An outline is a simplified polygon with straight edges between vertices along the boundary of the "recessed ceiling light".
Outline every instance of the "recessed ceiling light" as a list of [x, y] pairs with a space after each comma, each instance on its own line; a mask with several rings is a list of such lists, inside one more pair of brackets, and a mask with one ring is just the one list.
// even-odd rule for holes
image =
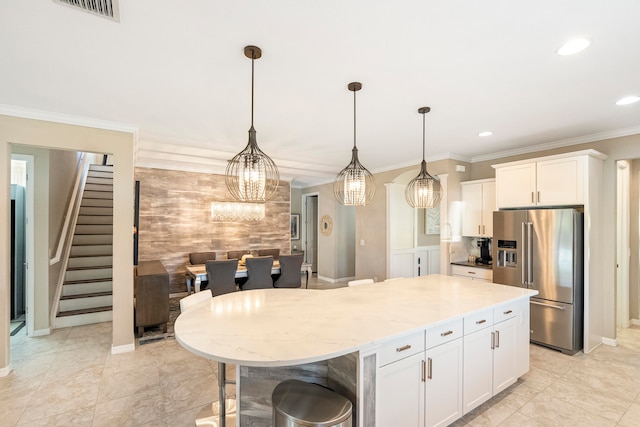
[[616, 105], [627, 105], [635, 103], [639, 101], [640, 101], [640, 96], [628, 96], [623, 98], [622, 98], [616, 102]]
[[483, 137], [485, 137], [493, 135], [493, 132], [491, 131], [483, 131], [478, 134], [478, 136]]
[[562, 56], [575, 54], [587, 48], [590, 44], [590, 40], [583, 38], [577, 38], [568, 41], [563, 45], [556, 51], [557, 54]]

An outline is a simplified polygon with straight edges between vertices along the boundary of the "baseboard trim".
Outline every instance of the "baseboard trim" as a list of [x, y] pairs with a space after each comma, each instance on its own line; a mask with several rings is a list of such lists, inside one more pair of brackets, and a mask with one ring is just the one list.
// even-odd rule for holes
[[11, 364], [8, 365], [2, 368], [0, 368], [0, 377], [4, 377], [8, 376], [12, 369]]
[[347, 282], [347, 281], [355, 279], [355, 277], [341, 278], [335, 279], [322, 276], [318, 275], [317, 277], [319, 281], [320, 280], [325, 281], [331, 283]]
[[112, 355], [126, 353], [135, 351], [135, 343], [130, 343], [132, 344], [128, 344], [117, 346], [112, 345], [111, 349], [111, 353]]
[[48, 328], [44, 329], [34, 330], [32, 336], [43, 336], [50, 335], [51, 333], [51, 328]]
[[630, 323], [633, 325], [640, 325], [640, 319], [632, 319], [631, 318]]
[[604, 337], [602, 337], [602, 343], [609, 346], [616, 347], [618, 346], [618, 342], [617, 339], [613, 339]]

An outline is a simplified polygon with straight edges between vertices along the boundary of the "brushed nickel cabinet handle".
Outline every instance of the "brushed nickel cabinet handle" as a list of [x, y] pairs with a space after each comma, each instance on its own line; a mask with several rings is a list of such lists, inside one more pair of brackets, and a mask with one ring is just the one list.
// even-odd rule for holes
[[495, 334], [495, 342], [496, 340], [495, 348], [499, 348], [500, 346], [500, 344], [499, 331], [496, 331]]
[[486, 322], [486, 319], [484, 319], [476, 321], [476, 324], [482, 324]]
[[481, 226], [483, 227], [483, 234], [486, 234], [486, 226], [485, 225]]
[[467, 273], [470, 274], [475, 275], [476, 273], [472, 271], [468, 271]]
[[512, 313], [512, 310], [508, 310], [502, 313], [505, 315], [507, 315]]
[[491, 348], [492, 350], [495, 349], [495, 333], [493, 332], [491, 332]]
[[481, 234], [481, 230], [480, 232], [481, 229], [481, 227], [479, 224], [478, 226], [478, 234]]
[[448, 330], [448, 331], [441, 333], [442, 338], [443, 337], [453, 334], [453, 331], [452, 330]]
[[422, 382], [426, 382], [425, 373], [426, 369], [425, 365], [425, 361], [423, 360], [422, 359], [421, 372], [421, 378]]
[[539, 204], [540, 200], [540, 191], [538, 191], [537, 194], [537, 201]]
[[432, 359], [430, 358], [428, 358], [428, 373], [427, 377], [428, 379], [432, 379]]
[[397, 352], [401, 352], [407, 350], [411, 348], [411, 345], [407, 345], [397, 348], [396, 349]]
[[534, 192], [531, 192], [531, 203], [534, 203], [535, 199], [534, 201]]

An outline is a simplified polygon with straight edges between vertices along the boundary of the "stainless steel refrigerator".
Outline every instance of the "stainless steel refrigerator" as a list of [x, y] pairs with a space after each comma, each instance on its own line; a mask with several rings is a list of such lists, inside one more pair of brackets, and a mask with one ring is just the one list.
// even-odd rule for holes
[[582, 349], [583, 337], [583, 214], [575, 209], [536, 209], [532, 210], [507, 210], [494, 212], [493, 221], [493, 282], [502, 284], [538, 290], [539, 294], [531, 300], [530, 313], [531, 341], [543, 345], [556, 349], [568, 354], [573, 354]]

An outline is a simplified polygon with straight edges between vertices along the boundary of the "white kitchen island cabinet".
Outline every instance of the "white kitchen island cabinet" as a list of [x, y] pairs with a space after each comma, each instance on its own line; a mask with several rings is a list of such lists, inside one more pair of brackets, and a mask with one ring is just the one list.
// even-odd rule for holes
[[[447, 425], [462, 415], [462, 398], [465, 394], [464, 371], [467, 355], [463, 348], [464, 326], [480, 312], [500, 316], [497, 309], [520, 302], [528, 307], [529, 299], [536, 291], [448, 276], [432, 275], [323, 291], [300, 289], [267, 289], [226, 294], [204, 302], [179, 316], [175, 324], [175, 335], [180, 344], [194, 353], [210, 359], [236, 365], [236, 394], [238, 402], [238, 426], [269, 425], [271, 421], [271, 392], [280, 381], [293, 378], [326, 385], [351, 400], [354, 405], [354, 426], [367, 427]], [[528, 342], [528, 319], [515, 316], [513, 321], [518, 342]], [[525, 365], [519, 366], [518, 376], [528, 370], [528, 356]], [[502, 346], [510, 340], [500, 328]], [[491, 318], [492, 331], [498, 331], [498, 324]]]

